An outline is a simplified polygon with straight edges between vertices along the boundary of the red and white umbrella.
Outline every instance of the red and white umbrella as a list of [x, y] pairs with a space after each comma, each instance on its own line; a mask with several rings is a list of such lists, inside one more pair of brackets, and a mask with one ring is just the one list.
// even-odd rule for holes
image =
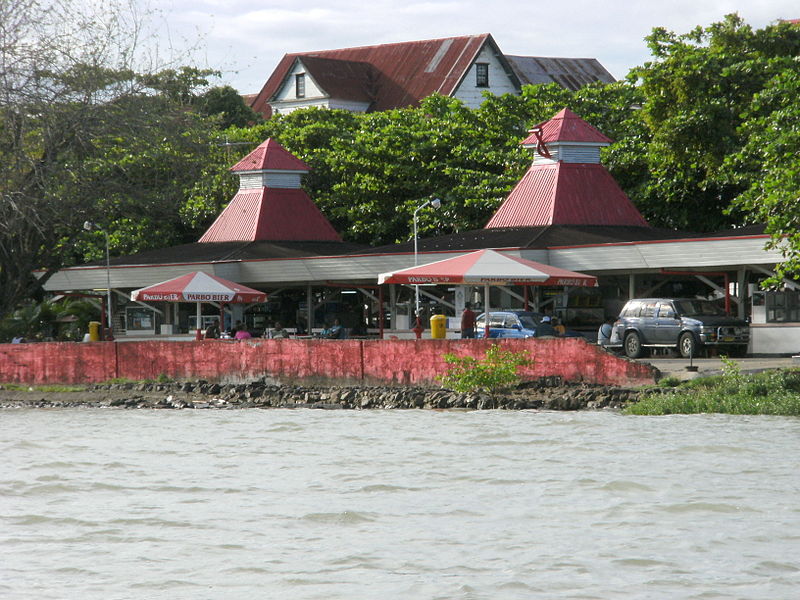
[[202, 272], [197, 271], [143, 288], [131, 292], [131, 298], [136, 301], [197, 302], [197, 322], [199, 331], [201, 316], [200, 306], [202, 302], [239, 303], [252, 303], [265, 302], [267, 297], [265, 293], [231, 281]]
[[[426, 284], [485, 285], [484, 310], [488, 316], [489, 310], [489, 285], [528, 285], [582, 287], [597, 287], [597, 278], [593, 276], [571, 271], [508, 255], [489, 249], [473, 252], [457, 257], [417, 266], [380, 274], [378, 280], [378, 284], [406, 284], [421, 285]], [[486, 325], [488, 330], [489, 318], [486, 318]]]
[[267, 296], [265, 293], [234, 282], [198, 271], [136, 290], [131, 293], [131, 299], [138, 301], [199, 302], [247, 303], [264, 302]]
[[378, 280], [379, 284], [389, 283], [408, 284], [439, 284], [486, 285], [529, 284], [547, 286], [569, 286], [592, 287], [597, 285], [596, 277], [555, 267], [486, 249], [469, 253], [461, 256], [418, 266], [380, 274]]

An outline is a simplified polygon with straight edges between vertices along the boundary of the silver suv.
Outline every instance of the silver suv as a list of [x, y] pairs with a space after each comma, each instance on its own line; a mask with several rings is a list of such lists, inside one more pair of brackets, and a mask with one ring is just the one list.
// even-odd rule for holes
[[686, 358], [697, 356], [707, 347], [716, 347], [720, 352], [734, 356], [746, 355], [750, 335], [748, 323], [743, 320], [729, 316], [712, 302], [706, 300], [690, 299], [645, 298], [628, 300], [615, 323], [612, 338], [621, 346], [628, 357], [635, 358], [641, 356], [645, 347], [658, 347], [677, 348], [681, 355]]

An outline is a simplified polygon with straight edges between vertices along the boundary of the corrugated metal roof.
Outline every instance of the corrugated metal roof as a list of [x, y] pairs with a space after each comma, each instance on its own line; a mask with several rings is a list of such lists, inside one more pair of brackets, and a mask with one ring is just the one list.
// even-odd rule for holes
[[613, 83], [615, 79], [600, 63], [596, 58], [563, 58], [507, 55], [506, 58], [516, 74], [522, 85], [556, 83], [565, 88], [574, 91], [585, 85], [599, 81], [605, 83]]
[[508, 227], [524, 227], [554, 225], [582, 225], [647, 226], [647, 222], [602, 165], [558, 162], [551, 164], [533, 165], [496, 212], [487, 224], [485, 228]]
[[307, 164], [290, 153], [270, 137], [229, 169], [233, 172], [248, 171], [264, 171], [268, 170], [309, 172], [310, 168]]
[[379, 73], [372, 65], [362, 62], [338, 60], [313, 56], [302, 56], [297, 59], [306, 67], [307, 72], [324, 91], [331, 97], [362, 102], [374, 102], [377, 96]]
[[[538, 125], [533, 129], [542, 128], [542, 138], [545, 143], [558, 142], [569, 142], [592, 143], [607, 145], [613, 141], [569, 109], [564, 108], [552, 118]], [[533, 133], [522, 142], [523, 146], [533, 145], [537, 143], [537, 137]]]
[[198, 242], [261, 241], [341, 241], [340, 236], [303, 189], [275, 189], [265, 188], [240, 190]]
[[[314, 58], [357, 63], [349, 66], [342, 65], [337, 71], [338, 75], [334, 84], [337, 91], [344, 98], [361, 97], [364, 93], [365, 78], [373, 78], [367, 92], [374, 97], [370, 112], [415, 105], [435, 91], [447, 96], [453, 92], [470, 67], [474, 59], [486, 43], [490, 43], [497, 52], [502, 62], [506, 63], [490, 34], [475, 35], [300, 53], [287, 54], [283, 57], [251, 105], [254, 110], [268, 117], [272, 112], [268, 103], [282, 85], [296, 59], [300, 59], [311, 69], [322, 64], [311, 65]], [[341, 77], [349, 68], [353, 74], [353, 79]], [[312, 75], [316, 79], [322, 75], [315, 70]], [[516, 80], [513, 70], [509, 67], [510, 76]], [[370, 64], [371, 71], [359, 65]]]

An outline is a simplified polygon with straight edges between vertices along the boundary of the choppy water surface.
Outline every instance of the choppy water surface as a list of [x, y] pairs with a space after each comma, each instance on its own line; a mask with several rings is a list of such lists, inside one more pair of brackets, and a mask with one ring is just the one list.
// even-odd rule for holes
[[221, 411], [21, 410], [0, 413], [0, 597], [33, 599], [212, 598], [360, 599], [607, 598], [796, 598], [800, 585], [800, 420], [788, 418], [709, 416], [631, 417], [610, 413], [370, 411], [344, 412], [269, 410]]

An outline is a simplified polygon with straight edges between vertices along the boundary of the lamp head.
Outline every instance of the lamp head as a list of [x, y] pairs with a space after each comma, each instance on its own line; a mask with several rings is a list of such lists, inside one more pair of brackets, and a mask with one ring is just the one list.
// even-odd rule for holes
[[83, 229], [87, 231], [90, 231], [94, 228], [93, 223], [87, 220], [88, 221], [85, 221], [83, 225]]
[[439, 198], [435, 197], [430, 200], [430, 205], [435, 209], [436, 209], [440, 208], [441, 204], [441, 200]]

